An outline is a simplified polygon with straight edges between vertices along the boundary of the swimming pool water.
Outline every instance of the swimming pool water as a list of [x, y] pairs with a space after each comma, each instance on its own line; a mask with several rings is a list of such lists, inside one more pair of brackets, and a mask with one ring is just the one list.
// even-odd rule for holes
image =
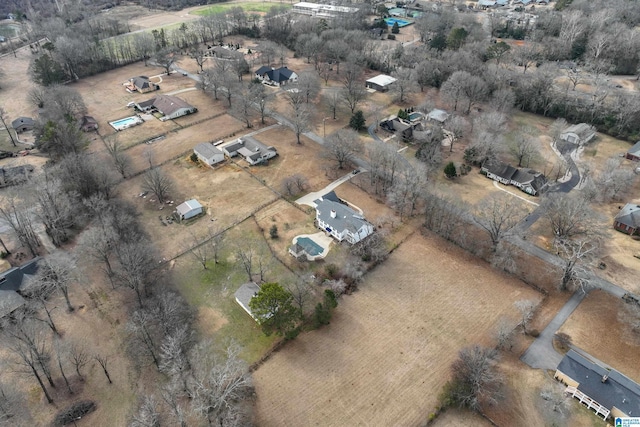
[[122, 126], [128, 124], [133, 124], [138, 122], [136, 121], [138, 121], [136, 117], [127, 117], [129, 118], [121, 119], [110, 123], [115, 126]]
[[301, 237], [297, 239], [297, 244], [301, 246], [309, 255], [314, 256], [322, 253], [324, 249], [314, 241], [307, 237]]
[[399, 27], [403, 27], [411, 24], [412, 23], [408, 21], [403, 19], [393, 18], [385, 18], [385, 22], [389, 25], [392, 26], [396, 23], [397, 23]]

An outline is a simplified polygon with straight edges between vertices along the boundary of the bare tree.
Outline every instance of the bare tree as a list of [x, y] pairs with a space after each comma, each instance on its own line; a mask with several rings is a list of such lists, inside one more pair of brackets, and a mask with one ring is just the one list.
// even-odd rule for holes
[[342, 81], [343, 84], [342, 95], [343, 102], [348, 106], [353, 115], [358, 106], [366, 97], [366, 92], [361, 80], [362, 70], [360, 66], [352, 62], [348, 62], [346, 65]]
[[[51, 284], [37, 277], [29, 281], [22, 287], [21, 292], [25, 297], [29, 299], [29, 304], [26, 305], [24, 309], [24, 313], [27, 317], [31, 317], [44, 322], [56, 335], [60, 335], [52, 316], [52, 311], [57, 307], [50, 307], [49, 300], [55, 289]], [[46, 319], [40, 319], [37, 314], [37, 307], [41, 307], [44, 311], [46, 315]]]
[[132, 421], [129, 425], [132, 427], [160, 427], [162, 418], [159, 409], [159, 405], [154, 396], [152, 395], [145, 395], [139, 399], [140, 401], [137, 412], [133, 417]]
[[242, 410], [242, 402], [251, 398], [253, 394], [253, 385], [246, 365], [239, 357], [239, 346], [231, 344], [224, 350], [223, 357], [214, 351], [210, 351], [211, 343], [205, 342], [197, 346], [192, 357], [195, 361], [194, 366], [193, 379], [194, 386], [193, 405], [196, 411], [207, 419], [210, 425], [214, 423], [218, 425], [241, 425], [247, 422], [246, 415]]
[[154, 194], [160, 203], [164, 203], [172, 190], [174, 185], [172, 180], [158, 167], [154, 167], [145, 173], [143, 180], [142, 188]]
[[59, 338], [54, 340], [54, 348], [55, 348], [57, 364], [61, 375], [63, 379], [68, 390], [69, 394], [74, 394], [74, 392], [65, 373], [63, 365], [64, 352], [63, 348], [63, 344]]
[[114, 283], [115, 272], [112, 263], [112, 257], [113, 251], [119, 239], [117, 232], [112, 226], [108, 226], [102, 227], [94, 226], [83, 232], [80, 238], [79, 242], [82, 249], [81, 254], [100, 263], [100, 268], [109, 280], [115, 290], [115, 281]]
[[75, 311], [70, 301], [69, 294], [69, 287], [76, 279], [76, 262], [71, 253], [63, 251], [56, 251], [39, 262], [39, 267], [36, 274], [37, 279], [60, 292], [64, 298], [69, 312]]
[[548, 384], [543, 387], [540, 393], [540, 397], [544, 400], [548, 402], [554, 415], [553, 418], [556, 419], [558, 414], [563, 415], [570, 407], [570, 400], [565, 392], [563, 388], [560, 387], [561, 384], [556, 385], [554, 384]]
[[583, 82], [583, 76], [580, 70], [572, 68], [569, 68], [564, 71], [566, 71], [565, 75], [567, 79], [571, 84], [572, 85], [572, 89], [574, 92], [577, 86], [577, 85]]
[[536, 138], [533, 135], [533, 129], [529, 128], [525, 128], [518, 131], [514, 134], [509, 148], [511, 152], [516, 158], [518, 161], [518, 167], [523, 166], [523, 162], [526, 162], [526, 166], [528, 167], [531, 160], [536, 158], [539, 154]]
[[467, 347], [460, 350], [458, 359], [451, 365], [452, 378], [449, 384], [448, 395], [452, 402], [460, 406], [479, 411], [488, 405], [495, 404], [501, 397], [503, 380], [497, 369], [498, 354], [496, 350], [482, 347], [476, 345], [471, 347]]
[[25, 406], [26, 400], [17, 389], [14, 384], [3, 382], [0, 385], [0, 426], [4, 426], [8, 427], [16, 425], [17, 422], [25, 423], [25, 425], [32, 425], [33, 422], [27, 408]]
[[593, 260], [599, 249], [599, 241], [592, 237], [588, 237], [574, 240], [556, 240], [554, 246], [558, 255], [562, 261], [559, 284], [558, 288], [562, 291], [567, 290], [587, 290], [590, 286], [592, 274], [589, 270], [589, 263]]
[[232, 109], [238, 117], [239, 116], [243, 120], [247, 128], [252, 128], [252, 119], [254, 115], [255, 109], [255, 100], [253, 99], [250, 87], [245, 86], [241, 86], [234, 94], [235, 101]]
[[450, 150], [448, 151], [452, 152], [454, 143], [456, 141], [460, 138], [464, 137], [468, 128], [468, 122], [464, 118], [460, 116], [454, 115], [448, 119], [446, 124], [445, 135], [449, 141]]
[[170, 48], [165, 48], [157, 51], [153, 58], [153, 59], [157, 65], [162, 67], [167, 75], [170, 75], [172, 70], [173, 65], [178, 59], [178, 52]]
[[207, 52], [203, 49], [201, 49], [195, 48], [190, 51], [190, 57], [196, 61], [196, 63], [200, 69], [200, 72], [203, 72], [203, 66], [205, 62], [209, 59], [206, 55]]
[[299, 278], [289, 285], [285, 287], [291, 294], [293, 298], [292, 301], [298, 310], [298, 312], [302, 319], [306, 312], [307, 307], [313, 295], [311, 284], [309, 281], [303, 278]]
[[347, 165], [353, 161], [362, 150], [362, 144], [357, 133], [352, 130], [341, 130], [343, 129], [337, 131], [328, 137], [326, 146], [327, 150], [325, 154], [327, 158], [337, 163], [338, 169], [342, 169]]
[[498, 349], [511, 351], [513, 345], [514, 325], [507, 318], [502, 318], [499, 322], [496, 329], [495, 334]]
[[45, 232], [50, 236], [53, 243], [58, 248], [69, 239], [68, 232], [77, 222], [78, 211], [77, 202], [74, 198], [74, 194], [67, 191], [64, 182], [56, 174], [46, 171], [33, 181], [32, 186], [34, 193], [37, 210], [37, 216], [41, 221], [45, 227]]
[[200, 262], [205, 270], [208, 269], [208, 263], [213, 257], [214, 264], [218, 264], [218, 257], [224, 237], [224, 232], [217, 228], [209, 228], [206, 234], [190, 233], [190, 238], [186, 244], [189, 248], [189, 252]]
[[143, 307], [142, 295], [146, 290], [146, 286], [149, 281], [149, 277], [154, 268], [156, 255], [153, 247], [148, 241], [140, 240], [141, 241], [130, 243], [125, 243], [118, 245], [116, 253], [121, 268], [115, 272], [116, 277], [121, 284], [135, 291], [140, 307]]
[[534, 43], [527, 43], [523, 45], [516, 47], [511, 50], [511, 57], [513, 61], [517, 66], [521, 66], [523, 69], [523, 74], [525, 74], [530, 67], [535, 64], [537, 60], [541, 57], [541, 55]]
[[33, 320], [22, 318], [14, 322], [5, 321], [2, 326], [4, 348], [8, 350], [14, 357], [18, 372], [33, 376], [37, 381], [49, 403], [53, 403], [53, 400], [46, 387], [41, 376], [44, 375], [48, 381], [50, 386], [55, 388], [48, 366], [50, 358], [46, 340], [39, 327], [35, 324]]
[[413, 93], [415, 89], [415, 79], [414, 74], [411, 69], [405, 68], [400, 68], [395, 72], [394, 76], [396, 80], [391, 87], [392, 90], [395, 95], [395, 99], [400, 103], [404, 102], [407, 94]]
[[472, 106], [486, 98], [488, 91], [487, 85], [480, 77], [474, 76], [465, 71], [455, 71], [442, 86], [441, 93], [453, 107], [456, 112], [460, 102], [466, 102], [465, 114], [469, 114]]
[[298, 80], [293, 86], [291, 90], [295, 89], [301, 94], [307, 104], [308, 103], [315, 99], [318, 94], [320, 90], [320, 84], [318, 80], [318, 76], [314, 73], [310, 72], [302, 72], [299, 76]]
[[537, 307], [537, 303], [532, 300], [519, 300], [514, 303], [514, 305], [520, 314], [520, 319], [518, 325], [522, 330], [523, 334], [527, 334], [527, 328], [529, 324], [532, 319], [534, 314]]
[[293, 130], [296, 136], [297, 144], [301, 144], [300, 136], [305, 132], [307, 132], [310, 128], [311, 115], [311, 110], [310, 106], [306, 104], [303, 104], [296, 107], [292, 112], [290, 119], [293, 126]]
[[125, 152], [118, 138], [118, 134], [114, 134], [110, 136], [105, 138], [104, 140], [107, 151], [111, 157], [114, 163], [116, 170], [121, 174], [122, 178], [126, 178], [129, 171], [131, 162], [131, 158]]
[[516, 232], [516, 228], [518, 224], [526, 214], [526, 212], [517, 199], [511, 196], [494, 193], [479, 203], [474, 211], [473, 219], [476, 224], [486, 231], [491, 241], [494, 253], [498, 245], [504, 238], [509, 236]]
[[550, 193], [545, 195], [541, 204], [544, 219], [548, 222], [551, 228], [554, 233], [555, 239], [569, 239], [581, 236], [590, 236], [599, 234], [601, 225], [596, 212], [592, 210], [587, 201], [579, 195], [569, 194]]
[[187, 355], [187, 350], [189, 349], [192, 338], [189, 329], [189, 325], [182, 325], [172, 333], [164, 337], [161, 345], [159, 354], [160, 360], [159, 370], [168, 375], [176, 381], [181, 381], [185, 390], [187, 389], [186, 378], [185, 376], [191, 367]]
[[32, 218], [26, 207], [18, 200], [18, 196], [20, 189], [9, 193], [0, 207], [0, 214], [9, 226], [22, 245], [27, 248], [34, 257], [37, 255], [37, 248], [41, 245], [33, 226]]
[[325, 103], [332, 115], [333, 120], [336, 120], [337, 115], [341, 102], [341, 95], [339, 91], [331, 89], [327, 89], [327, 93], [328, 92], [324, 98]]
[[84, 347], [74, 342], [67, 346], [67, 350], [69, 355], [69, 359], [74, 367], [76, 373], [81, 380], [84, 380], [84, 377], [81, 372], [82, 368], [88, 363], [90, 358], [88, 353]]
[[249, 91], [249, 96], [252, 102], [251, 105], [260, 115], [262, 124], [265, 124], [265, 117], [267, 113], [268, 106], [271, 100], [271, 94], [266, 93], [264, 85], [260, 83], [251, 83]]
[[401, 219], [407, 214], [410, 218], [416, 211], [418, 202], [422, 199], [424, 188], [427, 182], [427, 169], [423, 166], [418, 166], [405, 169], [396, 181], [390, 190], [388, 196], [388, 200], [391, 206], [393, 206], [399, 214]]
[[177, 425], [181, 427], [187, 427], [188, 425], [186, 421], [187, 419], [187, 412], [181, 402], [180, 395], [180, 390], [178, 390], [178, 387], [173, 384], [169, 384], [168, 386], [163, 387], [161, 392], [161, 396], [166, 405], [169, 407], [169, 411], [175, 420]]
[[560, 139], [561, 135], [568, 126], [568, 122], [564, 119], [560, 118], [556, 119], [549, 129], [549, 133], [552, 139], [552, 141], [555, 145]]
[[594, 181], [599, 191], [599, 199], [605, 202], [621, 199], [624, 195], [633, 185], [636, 180], [636, 175], [632, 168], [622, 166], [622, 160], [618, 157], [613, 157], [608, 159], [603, 170], [594, 176]]
[[[158, 369], [160, 368], [157, 345], [156, 346], [155, 320], [152, 311], [141, 308], [134, 312], [126, 326], [127, 331], [131, 333], [136, 343], [142, 344], [142, 348], [145, 349]], [[140, 345], [135, 347], [139, 349]]]
[[94, 354], [93, 359], [99, 364], [103, 371], [110, 385], [113, 383], [108, 371], [108, 368], [109, 356], [99, 354]]
[[4, 129], [7, 133], [11, 141], [13, 146], [16, 147], [17, 145], [13, 135], [10, 128], [7, 124], [7, 115], [5, 110], [1, 107], [0, 108], [0, 122], [1, 122]]
[[237, 244], [235, 252], [237, 262], [238, 260], [241, 264], [242, 268], [247, 275], [249, 282], [253, 281], [254, 261], [255, 251], [254, 246], [250, 244], [243, 245]]

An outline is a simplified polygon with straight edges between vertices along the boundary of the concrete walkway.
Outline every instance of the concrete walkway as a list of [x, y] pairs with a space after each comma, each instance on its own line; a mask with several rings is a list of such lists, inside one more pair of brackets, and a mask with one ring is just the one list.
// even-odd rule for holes
[[541, 369], [550, 369], [555, 370], [560, 362], [563, 356], [554, 349], [552, 343], [554, 335], [578, 306], [588, 293], [578, 289], [572, 296], [564, 306], [559, 311], [553, 319], [520, 358], [522, 361], [532, 368]]
[[526, 202], [527, 203], [537, 206], [539, 206], [539, 204], [535, 202], [529, 200], [519, 195], [513, 193], [504, 188], [502, 188], [497, 181], [493, 182], [494, 187], [512, 196], [520, 199]]
[[296, 200], [296, 204], [311, 206], [309, 207], [315, 208], [316, 204], [313, 202], [331, 191], [332, 191], [343, 183], [351, 179], [354, 175], [352, 172], [334, 181], [322, 189], [318, 191], [309, 193]]

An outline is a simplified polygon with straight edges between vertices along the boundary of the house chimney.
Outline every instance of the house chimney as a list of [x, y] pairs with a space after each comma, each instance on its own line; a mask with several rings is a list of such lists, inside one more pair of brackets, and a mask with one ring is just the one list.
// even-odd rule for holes
[[330, 214], [331, 218], [336, 218], [337, 214], [335, 210], [331, 210]]
[[607, 381], [608, 377], [608, 375], [606, 374], [602, 377], [601, 382], [604, 383]]

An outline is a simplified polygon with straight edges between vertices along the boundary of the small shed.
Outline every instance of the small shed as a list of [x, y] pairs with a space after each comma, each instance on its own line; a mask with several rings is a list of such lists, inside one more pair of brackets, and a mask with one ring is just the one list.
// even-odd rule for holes
[[224, 161], [225, 157], [223, 152], [212, 144], [210, 143], [202, 143], [194, 147], [194, 152], [200, 161], [210, 166], [212, 166], [216, 164]]
[[84, 132], [96, 131], [98, 128], [98, 123], [94, 117], [86, 115], [85, 115], [81, 118], [80, 123], [80, 129]]
[[203, 207], [196, 199], [191, 199], [177, 206], [176, 211], [178, 215], [180, 220], [186, 220], [194, 217], [203, 213]]
[[12, 126], [16, 133], [20, 133], [31, 130], [34, 128], [35, 123], [33, 119], [28, 117], [19, 117], [12, 121]]
[[260, 291], [260, 287], [254, 282], [250, 282], [242, 285], [235, 293], [235, 299], [238, 304], [253, 318], [257, 321], [257, 318], [253, 314], [250, 308], [250, 302], [253, 297]]
[[383, 74], [379, 75], [374, 77], [370, 79], [366, 80], [366, 87], [377, 91], [384, 92], [389, 90], [389, 86], [398, 80], [393, 77]]
[[626, 158], [633, 161], [640, 161], [640, 141], [638, 141], [629, 149], [625, 155]]

